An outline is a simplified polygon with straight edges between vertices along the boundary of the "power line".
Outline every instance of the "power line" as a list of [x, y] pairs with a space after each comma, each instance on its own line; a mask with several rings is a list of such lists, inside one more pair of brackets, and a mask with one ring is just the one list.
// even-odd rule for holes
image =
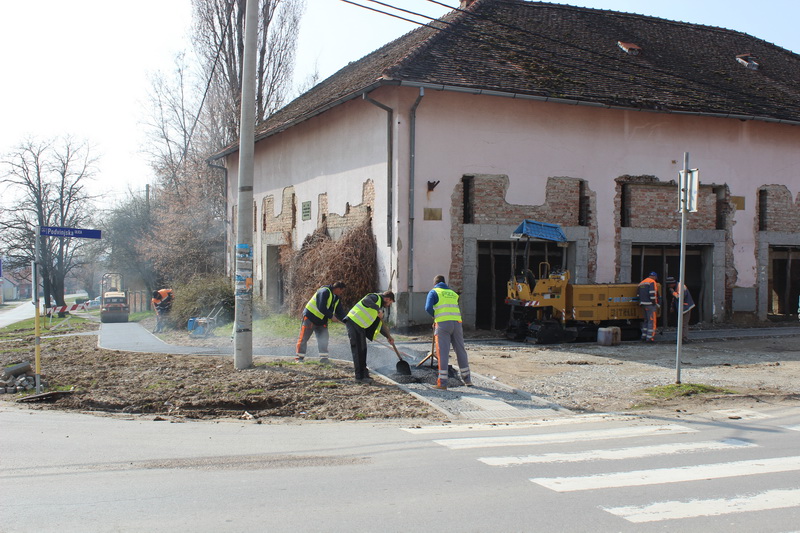
[[[411, 19], [392, 13], [375, 8], [360, 4], [351, 0], [339, 0], [345, 3], [353, 5], [358, 7], [385, 15], [415, 24], [428, 27], [435, 28], [434, 26]], [[428, 19], [432, 21], [438, 21], [439, 19], [393, 6], [376, 0], [365, 0], [379, 4], [392, 9]]]

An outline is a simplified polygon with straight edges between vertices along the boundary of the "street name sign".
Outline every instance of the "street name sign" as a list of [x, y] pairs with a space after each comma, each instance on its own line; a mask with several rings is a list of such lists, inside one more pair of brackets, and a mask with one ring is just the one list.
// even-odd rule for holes
[[101, 230], [72, 228], [56, 227], [43, 227], [40, 228], [40, 235], [45, 236], [67, 237], [76, 238], [99, 239], [101, 238]]

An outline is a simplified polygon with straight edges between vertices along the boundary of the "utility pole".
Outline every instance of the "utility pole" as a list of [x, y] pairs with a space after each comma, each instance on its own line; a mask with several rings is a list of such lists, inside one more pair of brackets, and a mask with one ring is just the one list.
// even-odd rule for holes
[[235, 369], [240, 370], [252, 367], [252, 306], [253, 284], [253, 211], [255, 96], [256, 45], [258, 17], [258, 0], [247, 0], [246, 4], [241, 103], [238, 182], [238, 209], [235, 257], [236, 264], [235, 277], [235, 306], [234, 361]]

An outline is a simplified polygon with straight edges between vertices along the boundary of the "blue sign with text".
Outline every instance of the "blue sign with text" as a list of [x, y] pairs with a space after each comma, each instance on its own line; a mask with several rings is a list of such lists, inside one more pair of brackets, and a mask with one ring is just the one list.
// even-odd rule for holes
[[101, 230], [57, 227], [40, 227], [40, 235], [45, 236], [67, 237], [76, 238], [99, 239], [101, 238]]

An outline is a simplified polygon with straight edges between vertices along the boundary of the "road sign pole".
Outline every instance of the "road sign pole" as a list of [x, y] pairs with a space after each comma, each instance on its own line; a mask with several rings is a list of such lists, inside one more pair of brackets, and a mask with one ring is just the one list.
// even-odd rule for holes
[[31, 275], [32, 281], [32, 294], [33, 300], [32, 302], [35, 307], [34, 322], [35, 338], [35, 389], [37, 394], [42, 393], [41, 378], [41, 338], [40, 319], [39, 296], [38, 269], [38, 264], [40, 260], [41, 251], [40, 232], [40, 227], [37, 225], [36, 230], [34, 256]]
[[688, 208], [690, 197], [689, 185], [691, 181], [690, 176], [690, 172], [688, 167], [689, 153], [685, 151], [684, 156], [684, 165], [680, 183], [680, 203], [681, 219], [680, 242], [679, 283], [679, 293], [676, 348], [676, 384], [681, 384], [681, 362], [683, 330], [683, 317], [685, 266], [686, 228], [686, 223]]
[[37, 394], [42, 392], [42, 388], [40, 376], [41, 372], [41, 340], [40, 313], [38, 271], [43, 262], [42, 257], [42, 249], [41, 236], [47, 236], [92, 239], [101, 239], [101, 231], [92, 229], [41, 226], [37, 225], [35, 228], [35, 241], [34, 258], [32, 262], [32, 289], [33, 303], [35, 307], [35, 381]]

